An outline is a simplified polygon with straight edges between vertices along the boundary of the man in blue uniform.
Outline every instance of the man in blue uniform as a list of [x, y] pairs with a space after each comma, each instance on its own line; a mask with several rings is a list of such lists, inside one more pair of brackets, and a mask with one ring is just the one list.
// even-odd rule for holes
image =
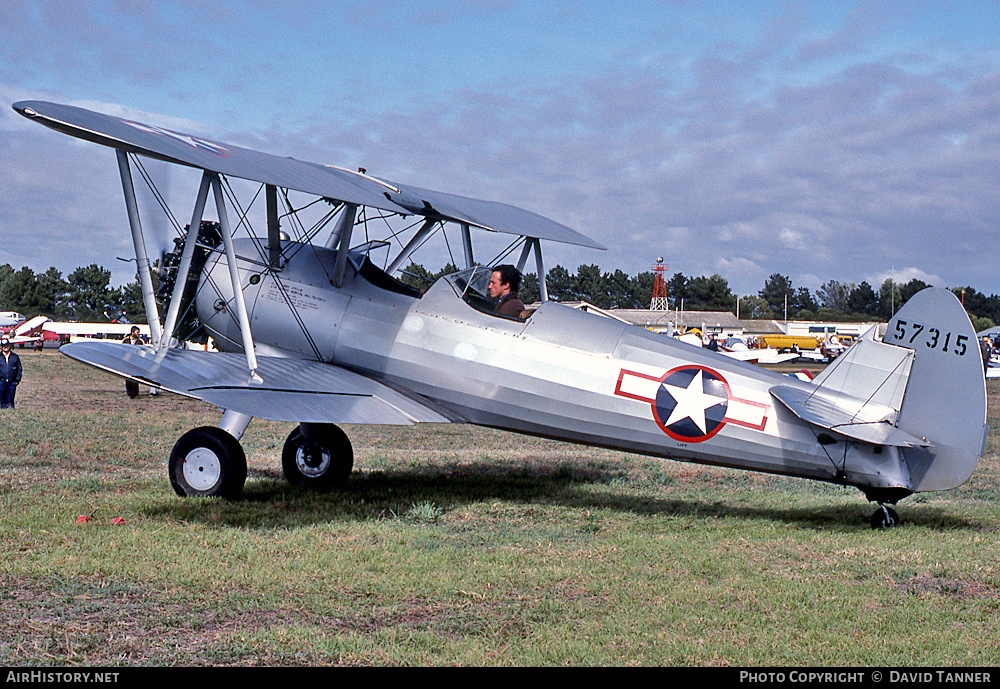
[[13, 408], [16, 388], [21, 379], [22, 373], [21, 363], [18, 355], [12, 352], [9, 340], [5, 338], [0, 342], [0, 409]]

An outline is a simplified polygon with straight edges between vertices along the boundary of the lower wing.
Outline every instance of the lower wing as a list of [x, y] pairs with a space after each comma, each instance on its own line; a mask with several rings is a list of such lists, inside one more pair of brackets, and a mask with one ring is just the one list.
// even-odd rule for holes
[[257, 357], [259, 381], [252, 380], [244, 356], [240, 354], [171, 349], [159, 356], [151, 347], [99, 341], [65, 344], [60, 352], [83, 363], [160, 388], [258, 418], [301, 423], [344, 423], [406, 425], [421, 422], [453, 422], [462, 420], [439, 409], [429, 400], [392, 388], [385, 384], [331, 364], [292, 358]]

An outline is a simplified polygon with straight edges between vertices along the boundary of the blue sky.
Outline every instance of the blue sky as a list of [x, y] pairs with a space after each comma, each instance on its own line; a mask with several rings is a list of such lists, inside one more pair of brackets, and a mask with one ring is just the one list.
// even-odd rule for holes
[[[129, 280], [131, 247], [113, 152], [65, 137], [20, 118], [8, 106], [19, 99], [43, 99], [87, 107], [282, 155], [352, 167], [416, 186], [512, 203], [556, 219], [610, 247], [606, 253], [547, 246], [546, 261], [573, 269], [586, 262], [635, 275], [663, 255], [671, 273], [724, 276], [736, 293], [756, 293], [773, 272], [813, 290], [828, 280], [878, 285], [887, 277], [1000, 293], [995, 247], [1000, 151], [1000, 10], [996, 2], [657, 2], [609, 3], [482, 0], [419, 2], [34, 2], [6, 0], [0, 9], [7, 36], [0, 47], [0, 264], [69, 270], [94, 262], [113, 268], [115, 284]], [[190, 212], [189, 181], [169, 176], [168, 195], [182, 217]]]

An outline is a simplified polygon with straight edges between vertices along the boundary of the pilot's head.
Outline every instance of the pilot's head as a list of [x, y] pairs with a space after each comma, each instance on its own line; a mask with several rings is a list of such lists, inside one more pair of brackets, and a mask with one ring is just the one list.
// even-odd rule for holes
[[505, 264], [494, 268], [489, 282], [488, 291], [491, 297], [496, 298], [501, 298], [512, 292], [517, 293], [519, 289], [521, 280], [521, 274], [514, 266]]

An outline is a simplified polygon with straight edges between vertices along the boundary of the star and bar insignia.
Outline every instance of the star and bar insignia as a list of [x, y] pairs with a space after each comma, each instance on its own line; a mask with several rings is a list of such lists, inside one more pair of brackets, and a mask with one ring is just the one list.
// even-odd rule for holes
[[678, 441], [692, 443], [702, 442], [711, 438], [728, 423], [762, 431], [766, 424], [769, 404], [742, 399], [734, 396], [726, 379], [718, 372], [707, 367], [696, 365], [683, 365], [670, 370], [658, 377], [621, 369], [614, 394], [650, 404], [653, 418], [664, 433]]

